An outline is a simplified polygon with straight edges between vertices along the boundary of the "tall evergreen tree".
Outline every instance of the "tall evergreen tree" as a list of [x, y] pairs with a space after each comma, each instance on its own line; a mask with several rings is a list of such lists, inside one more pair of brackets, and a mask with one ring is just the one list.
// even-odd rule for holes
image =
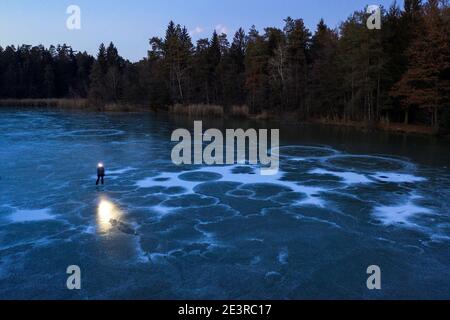
[[247, 47], [245, 60], [246, 80], [246, 88], [248, 91], [248, 102], [252, 111], [257, 112], [265, 109], [266, 107], [265, 103], [267, 100], [268, 95], [267, 90], [269, 78], [268, 73], [268, 58], [269, 56], [266, 43], [263, 38], [256, 29], [254, 25], [250, 30], [248, 34]]
[[294, 110], [299, 110], [303, 113], [303, 117], [308, 111], [306, 95], [308, 88], [308, 56], [311, 38], [311, 34], [304, 24], [303, 19], [293, 19], [288, 17], [285, 21], [284, 31], [286, 35], [286, 43], [287, 62], [288, 70], [286, 83], [287, 89], [286, 97], [287, 99], [287, 105]]
[[223, 99], [223, 103], [228, 106], [233, 105], [242, 105], [246, 103], [245, 78], [246, 77], [245, 60], [247, 48], [247, 41], [245, 32], [241, 27], [235, 34], [229, 49], [225, 52], [224, 52], [220, 67], [220, 72], [222, 85]]
[[331, 30], [322, 19], [317, 26], [317, 30], [312, 39], [311, 50], [311, 60], [309, 94], [311, 106], [309, 116], [318, 116], [323, 115], [327, 117], [338, 118], [342, 110], [341, 92], [340, 88], [341, 76], [339, 73], [339, 67], [337, 58], [338, 50], [338, 43], [339, 39], [336, 31]]

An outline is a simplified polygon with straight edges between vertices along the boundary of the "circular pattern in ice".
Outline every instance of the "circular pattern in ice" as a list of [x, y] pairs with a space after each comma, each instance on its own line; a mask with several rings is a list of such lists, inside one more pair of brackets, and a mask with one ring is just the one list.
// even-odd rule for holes
[[281, 158], [292, 158], [293, 160], [321, 158], [328, 157], [339, 154], [339, 152], [331, 148], [327, 147], [302, 146], [284, 146], [279, 148]]
[[329, 157], [323, 160], [323, 164], [330, 168], [342, 170], [349, 170], [363, 172], [375, 172], [383, 168], [384, 171], [394, 171], [409, 170], [414, 169], [414, 165], [407, 161], [399, 159], [380, 156], [358, 155], [337, 155], [335, 156]]
[[254, 196], [255, 193], [253, 191], [244, 189], [235, 189], [226, 193], [226, 195], [232, 196], [234, 197], [238, 197], [247, 198], [253, 196]]
[[184, 181], [199, 182], [204, 182], [215, 181], [220, 180], [223, 176], [220, 174], [212, 172], [203, 172], [200, 171], [196, 172], [190, 172], [182, 174], [178, 176], [179, 179]]
[[77, 130], [73, 131], [65, 132], [59, 135], [61, 136], [78, 137], [76, 138], [83, 137], [98, 137], [105, 136], [103, 137], [111, 136], [115, 136], [123, 134], [123, 131], [119, 130], [107, 129], [88, 129], [84, 130]]

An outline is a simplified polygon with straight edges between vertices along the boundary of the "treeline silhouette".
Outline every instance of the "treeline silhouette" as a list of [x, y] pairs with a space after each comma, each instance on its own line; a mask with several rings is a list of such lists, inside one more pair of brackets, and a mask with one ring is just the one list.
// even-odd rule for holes
[[396, 4], [382, 10], [382, 29], [370, 31], [366, 25], [368, 15], [363, 11], [355, 12], [336, 29], [331, 29], [321, 19], [314, 34], [307, 29], [302, 19], [287, 18], [283, 29], [269, 27], [260, 33], [254, 26], [247, 32], [239, 28], [230, 43], [226, 35], [214, 32], [210, 39], [201, 39], [194, 45], [187, 29], [170, 21], [164, 38], [151, 38], [148, 57], [134, 64], [120, 56], [117, 49], [112, 43], [107, 47], [102, 44], [95, 58], [84, 52], [76, 52], [67, 45], [47, 48], [26, 46], [0, 48], [0, 98], [88, 98], [92, 105], [125, 104], [164, 109], [174, 105], [185, 106], [193, 104], [220, 105], [227, 111], [240, 106], [254, 114], [263, 113], [292, 115], [300, 119], [317, 118], [344, 121], [357, 121], [369, 124], [384, 122], [399, 122], [429, 125], [435, 128], [450, 127], [450, 8], [447, 0], [405, 0], [403, 10]]

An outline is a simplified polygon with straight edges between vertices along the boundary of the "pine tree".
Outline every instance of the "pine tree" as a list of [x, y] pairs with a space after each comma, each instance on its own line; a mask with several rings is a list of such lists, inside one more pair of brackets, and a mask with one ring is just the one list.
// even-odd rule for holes
[[302, 19], [295, 20], [289, 17], [285, 21], [284, 31], [286, 35], [286, 45], [288, 72], [286, 81], [287, 91], [286, 97], [287, 99], [287, 104], [292, 109], [301, 111], [304, 116], [308, 111], [306, 96], [308, 89], [308, 51], [310, 46], [311, 34], [307, 28], [306, 28]]
[[211, 98], [210, 67], [209, 60], [210, 44], [209, 39], [199, 39], [196, 46], [195, 53], [193, 60], [193, 77], [194, 81], [193, 86], [193, 100], [197, 103], [202, 103], [211, 104]]
[[193, 47], [190, 35], [186, 28], [179, 25], [177, 25], [172, 20], [168, 26], [165, 37], [164, 39], [152, 38], [151, 43], [155, 52], [160, 52], [163, 57], [164, 64], [168, 75], [170, 92], [173, 103], [183, 103], [187, 102], [185, 95], [187, 89], [189, 76], [188, 71], [190, 68], [190, 63]]
[[97, 55], [97, 59], [93, 65], [90, 75], [90, 82], [89, 99], [96, 103], [96, 104], [103, 103], [107, 100], [108, 96], [106, 85], [106, 75], [108, 71], [108, 66], [106, 53], [106, 49], [103, 43], [99, 46], [99, 51]]
[[263, 38], [253, 25], [248, 34], [247, 47], [245, 61], [246, 79], [245, 86], [249, 93], [248, 98], [249, 105], [253, 112], [258, 112], [265, 109], [268, 96], [267, 89], [269, 85], [268, 66], [268, 62], [269, 56], [266, 43]]
[[265, 36], [267, 43], [269, 55], [269, 63], [270, 85], [270, 99], [267, 104], [274, 110], [281, 111], [286, 107], [284, 97], [286, 93], [287, 59], [287, 51], [285, 35], [282, 30], [275, 28], [266, 28], [265, 32]]
[[211, 90], [212, 95], [208, 95], [208, 100], [212, 99], [208, 103], [213, 102], [211, 103], [218, 104], [220, 86], [218, 74], [218, 67], [221, 60], [222, 54], [222, 50], [220, 40], [218, 35], [216, 31], [214, 31], [212, 36], [208, 50], [208, 57], [207, 61], [208, 65], [208, 86]]
[[97, 56], [97, 61], [96, 61], [99, 67], [101, 72], [104, 74], [106, 74], [108, 66], [108, 61], [106, 48], [104, 44], [102, 43], [101, 42]]
[[317, 30], [312, 39], [311, 50], [311, 59], [309, 95], [310, 96], [311, 110], [309, 116], [323, 116], [337, 118], [341, 112], [341, 98], [339, 87], [340, 80], [339, 67], [337, 62], [338, 38], [337, 31], [331, 30], [322, 19], [317, 26]]
[[121, 97], [122, 85], [123, 68], [124, 62], [122, 58], [120, 57], [117, 49], [112, 42], [111, 42], [106, 50], [106, 59], [107, 71], [105, 77], [106, 100], [115, 102], [119, 101]]
[[220, 77], [222, 84], [223, 104], [227, 106], [236, 105], [242, 105], [246, 103], [245, 80], [245, 59], [247, 47], [247, 42], [245, 32], [241, 27], [235, 34], [229, 49], [223, 55], [220, 66]]

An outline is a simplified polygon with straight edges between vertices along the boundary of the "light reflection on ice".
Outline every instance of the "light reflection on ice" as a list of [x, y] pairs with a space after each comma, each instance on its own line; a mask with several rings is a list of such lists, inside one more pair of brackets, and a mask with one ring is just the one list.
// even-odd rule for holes
[[121, 210], [115, 205], [111, 202], [105, 199], [102, 199], [99, 204], [97, 210], [97, 222], [99, 231], [105, 233], [110, 231], [114, 227], [114, 222], [119, 220], [121, 218], [122, 214]]

